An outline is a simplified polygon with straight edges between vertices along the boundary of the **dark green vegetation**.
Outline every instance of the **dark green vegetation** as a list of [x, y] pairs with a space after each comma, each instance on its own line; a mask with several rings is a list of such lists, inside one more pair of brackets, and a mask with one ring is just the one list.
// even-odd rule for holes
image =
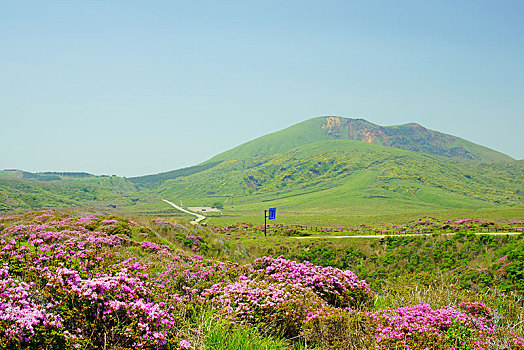
[[451, 216], [505, 215], [509, 218], [518, 219], [522, 217], [524, 182], [524, 169], [520, 163], [503, 154], [452, 136], [429, 130], [415, 124], [387, 127], [382, 127], [363, 120], [334, 117], [323, 117], [312, 119], [275, 133], [264, 136], [223, 153], [200, 165], [158, 174], [127, 179], [114, 176], [96, 176], [85, 173], [43, 173], [35, 174], [19, 171], [0, 171], [0, 211], [71, 206], [115, 209], [132, 214], [158, 215], [171, 210], [161, 199], [165, 199], [188, 206], [213, 206], [223, 208], [222, 213], [210, 218], [212, 223], [226, 223], [257, 220], [264, 208], [278, 206], [279, 218], [288, 223], [341, 224], [358, 221], [377, 221], [402, 216], [425, 215], [446, 211], [456, 213]]
[[502, 291], [516, 291], [524, 296], [524, 241], [521, 236], [476, 236], [472, 234], [459, 234], [449, 237], [437, 235], [432, 236], [418, 237], [387, 237], [383, 243], [377, 240], [354, 243], [340, 240], [301, 243], [290, 247], [283, 245], [277, 248], [267, 248], [268, 253], [280, 254], [295, 260], [306, 260], [322, 266], [334, 266], [343, 269], [350, 269], [367, 280], [377, 290], [383, 289], [386, 281], [406, 275], [418, 274], [435, 277], [436, 270], [452, 283], [466, 289], [480, 290], [489, 287], [495, 286]]

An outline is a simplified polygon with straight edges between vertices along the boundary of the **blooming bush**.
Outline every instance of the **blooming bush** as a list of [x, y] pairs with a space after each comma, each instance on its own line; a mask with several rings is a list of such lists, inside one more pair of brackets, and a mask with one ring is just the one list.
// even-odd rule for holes
[[[186, 335], [179, 329], [183, 322], [181, 313], [186, 307], [182, 297], [176, 298], [170, 293], [166, 296], [164, 286], [167, 281], [151, 274], [153, 266], [128, 257], [125, 250], [120, 254], [120, 249], [126, 246], [137, 246], [145, 252], [170, 254], [170, 247], [150, 242], [136, 243], [128, 238], [133, 226], [115, 219], [101, 220], [95, 217], [79, 218], [63, 218], [56, 214], [37, 215], [36, 220], [29, 215], [3, 220], [7, 225], [0, 233], [0, 258], [3, 264], [0, 273], [0, 331], [3, 335], [0, 342], [0, 348], [26, 347], [32, 344], [54, 344], [60, 348], [80, 347], [85, 348], [101, 348], [108, 344], [123, 348], [177, 348]], [[124, 228], [123, 234], [106, 229], [116, 222]], [[96, 226], [101, 231], [93, 231]]]
[[524, 337], [518, 335], [518, 334], [511, 332], [510, 333], [510, 339], [507, 345], [512, 350], [524, 350]]
[[61, 333], [62, 323], [63, 319], [49, 310], [55, 306], [51, 303], [44, 305], [40, 304], [35, 300], [39, 298], [33, 292], [34, 283], [25, 283], [9, 275], [8, 263], [4, 263], [0, 270], [0, 334], [3, 334], [0, 339], [0, 347], [7, 348], [13, 347], [21, 341], [33, 346], [39, 343], [52, 343], [63, 346], [70, 337], [66, 334]]
[[229, 315], [232, 319], [258, 325], [265, 331], [286, 336], [297, 336], [301, 329], [301, 323], [310, 312], [326, 304], [311, 291], [299, 286], [286, 283], [275, 283], [263, 280], [254, 280], [241, 275], [237, 282], [225, 284], [215, 284], [205, 293], [222, 311], [225, 315]]
[[490, 315], [490, 311], [486, 305], [479, 302], [463, 302], [457, 306], [463, 310], [467, 313], [474, 316], [489, 317]]
[[281, 257], [274, 259], [270, 257], [262, 257], [253, 262], [255, 272], [266, 276], [270, 279], [283, 283], [292, 284], [311, 290], [330, 305], [340, 307], [357, 307], [366, 306], [373, 299], [373, 294], [368, 284], [364, 281], [359, 279], [353, 272], [332, 267], [323, 267], [314, 265], [308, 262], [300, 263], [293, 261], [287, 260]]
[[413, 306], [382, 310], [377, 312], [357, 312], [335, 308], [320, 309], [309, 315], [304, 325], [304, 338], [311, 343], [321, 345], [323, 349], [414, 349], [487, 349], [493, 340], [496, 329], [492, 322], [485, 318], [468, 315], [449, 307], [433, 310], [426, 303]]
[[328, 267], [321, 267], [308, 263], [299, 263], [281, 258], [262, 257], [253, 261], [253, 268], [232, 281], [217, 283], [207, 290], [204, 294], [227, 315], [234, 320], [255, 324], [274, 333], [279, 333], [287, 335], [296, 335], [300, 330], [302, 322], [314, 311], [329, 305], [344, 307], [359, 307], [369, 304], [373, 294], [365, 282], [360, 280], [351, 272]]
[[482, 317], [473, 317], [449, 307], [434, 310], [426, 303], [395, 309], [388, 309], [368, 314], [369, 321], [375, 330], [375, 337], [374, 341], [380, 349], [386, 349], [402, 347], [408, 349], [418, 349], [426, 347], [433, 348], [444, 348], [446, 344], [458, 348], [484, 349], [489, 343], [489, 338], [496, 330], [494, 324]]

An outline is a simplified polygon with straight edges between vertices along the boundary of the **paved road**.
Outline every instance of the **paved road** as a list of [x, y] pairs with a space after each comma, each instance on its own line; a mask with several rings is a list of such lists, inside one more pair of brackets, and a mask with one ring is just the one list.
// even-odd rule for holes
[[190, 223], [195, 225], [199, 224], [199, 222], [206, 219], [206, 217], [197, 213], [192, 212], [185, 209], [171, 202], [164, 199], [162, 200], [175, 208], [179, 210], [188, 214], [196, 216], [196, 219], [192, 220]]
[[[398, 237], [421, 236], [430, 236], [434, 234], [396, 234], [394, 235], [369, 235], [337, 236], [315, 236], [293, 237], [299, 239], [333, 239], [354, 238], [380, 238], [378, 239], [389, 237]], [[522, 234], [519, 232], [504, 232], [478, 233], [478, 232], [474, 235], [517, 235]], [[454, 235], [457, 233], [443, 233], [439, 235]]]

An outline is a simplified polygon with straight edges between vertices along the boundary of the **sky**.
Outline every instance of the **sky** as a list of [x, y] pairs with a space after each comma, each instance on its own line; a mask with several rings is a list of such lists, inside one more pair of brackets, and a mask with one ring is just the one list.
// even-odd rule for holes
[[317, 116], [330, 115], [364, 119], [380, 125], [394, 125], [413, 122], [481, 144], [522, 160], [524, 155], [524, 1], [446, 1], [402, 0], [324, 1], [129, 1], [96, 0], [88, 1], [20, 1], [0, 2], [0, 169], [21, 169], [29, 171], [80, 171], [129, 177], [167, 171], [198, 164], [219, 153], [255, 138]]

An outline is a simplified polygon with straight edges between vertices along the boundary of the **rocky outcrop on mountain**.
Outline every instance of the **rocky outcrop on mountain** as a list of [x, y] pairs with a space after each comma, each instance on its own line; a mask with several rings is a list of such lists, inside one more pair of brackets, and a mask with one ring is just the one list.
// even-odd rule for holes
[[363, 119], [354, 119], [331, 116], [326, 118], [326, 122], [320, 126], [327, 134], [336, 139], [349, 139], [391, 147], [409, 150], [423, 153], [439, 155], [449, 157], [456, 157], [466, 159], [477, 159], [480, 157], [469, 151], [458, 141], [456, 137], [427, 129], [420, 125], [415, 123], [411, 123], [397, 126], [380, 126], [369, 122]]

